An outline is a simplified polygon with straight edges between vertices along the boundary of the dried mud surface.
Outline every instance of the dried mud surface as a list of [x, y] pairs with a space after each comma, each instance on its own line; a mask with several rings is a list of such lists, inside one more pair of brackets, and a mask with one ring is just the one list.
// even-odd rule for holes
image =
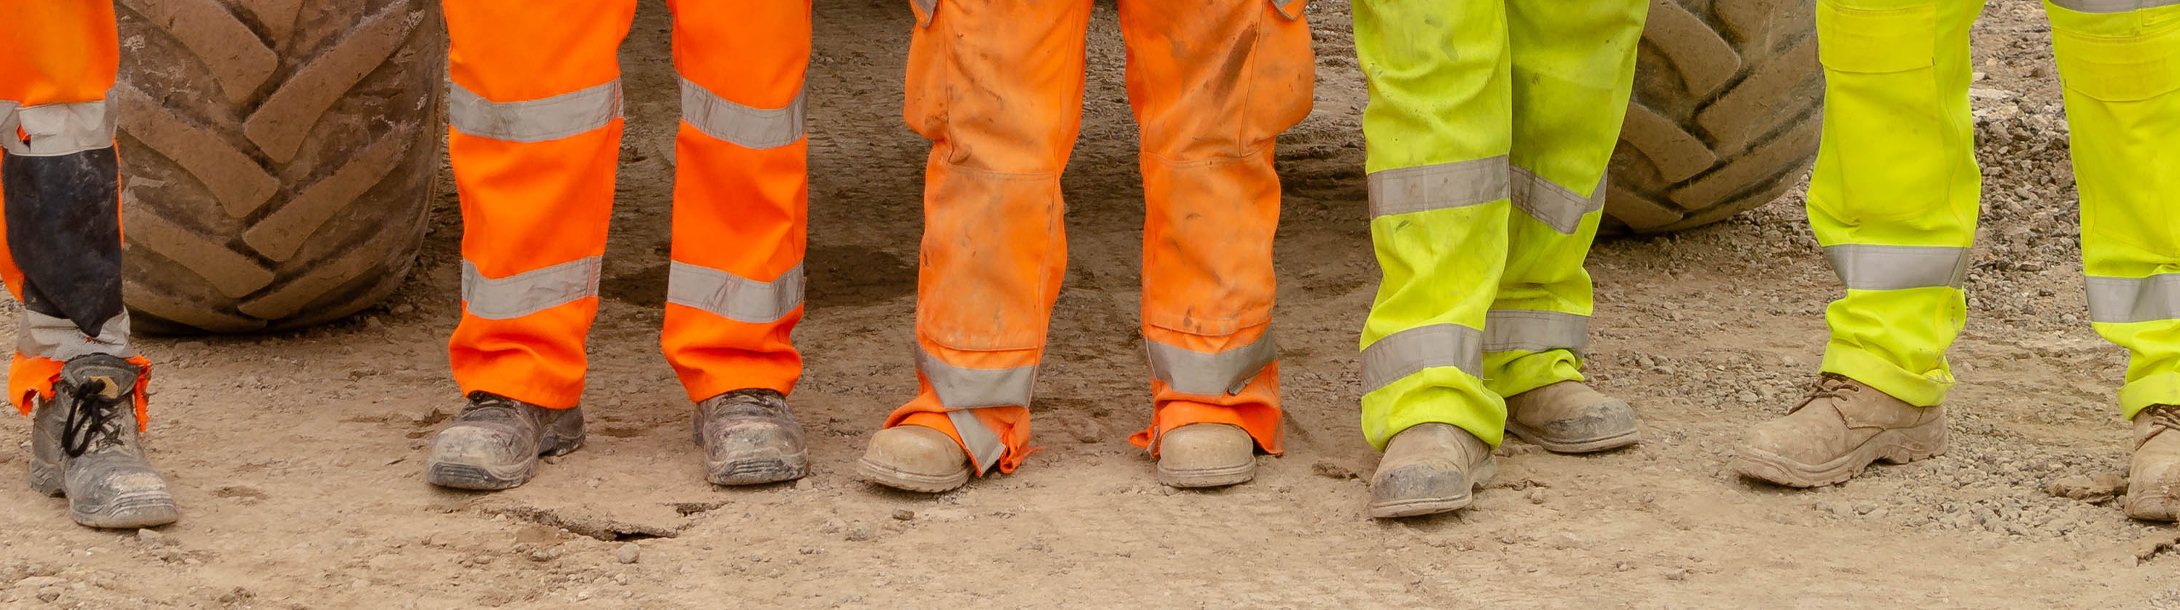
[[[1178, 492], [1155, 484], [1149, 460], [1124, 439], [1149, 416], [1136, 324], [1141, 199], [1112, 6], [1097, 10], [1083, 135], [1066, 180], [1072, 259], [1035, 405], [1040, 452], [1019, 472], [932, 497], [882, 491], [853, 479], [852, 462], [885, 413], [914, 390], [909, 354], [924, 144], [898, 119], [909, 8], [896, 0], [821, 1], [811, 88], [812, 224], [808, 320], [797, 335], [811, 366], [795, 400], [812, 441], [813, 475], [798, 483], [730, 490], [704, 484], [687, 432], [692, 411], [658, 353], [676, 100], [663, 7], [647, 2], [624, 52], [630, 119], [600, 318], [591, 336], [590, 445], [546, 466], [529, 486], [492, 495], [435, 490], [419, 479], [427, 436], [459, 406], [442, 347], [457, 318], [459, 218], [445, 186], [420, 272], [389, 302], [347, 322], [282, 336], [143, 340], [158, 363], [152, 451], [177, 488], [185, 520], [154, 532], [95, 532], [68, 523], [63, 501], [0, 484], [0, 608], [469, 608], [1634, 607], [2180, 608], [2180, 529], [2131, 522], [2095, 488], [2124, 473], [2129, 437], [2113, 403], [2124, 357], [2083, 324], [2074, 198], [2046, 26], [2035, 2], [1995, 2], [1975, 31], [1979, 151], [1990, 180], [1971, 288], [1973, 319], [1954, 351], [1962, 383], [1952, 399], [1953, 451], [1940, 459], [1876, 469], [1846, 486], [1803, 492], [1743, 482], [1723, 467], [1740, 430], [1790, 408], [1813, 375], [1824, 337], [1820, 309], [1839, 289], [1805, 228], [1798, 195], [1711, 227], [1668, 236], [1606, 240], [1591, 257], [1600, 300], [1592, 366], [1598, 385], [1637, 404], [1648, 442], [1591, 458], [1553, 455], [1510, 442], [1499, 478], [1462, 514], [1389, 523], [1364, 516], [1365, 480], [1377, 457], [1358, 434], [1356, 337], [1377, 276], [1367, 243], [1359, 111], [1364, 100], [1343, 1], [1313, 5], [1321, 74], [1315, 113], [1281, 142], [1287, 199], [1278, 255], [1289, 453], [1263, 459], [1257, 482], [1224, 491]], [[2, 418], [0, 473], [24, 469], [29, 420]]]

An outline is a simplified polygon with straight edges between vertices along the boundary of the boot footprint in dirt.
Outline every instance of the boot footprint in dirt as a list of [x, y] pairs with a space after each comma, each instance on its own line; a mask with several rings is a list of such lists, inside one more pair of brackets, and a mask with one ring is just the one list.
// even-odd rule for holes
[[140, 366], [115, 356], [93, 353], [66, 361], [50, 398], [37, 401], [34, 417], [33, 454], [29, 471], [30, 486], [40, 493], [68, 498], [72, 518], [81, 525], [100, 528], [144, 528], [174, 523], [179, 517], [178, 507], [163, 477], [148, 464], [139, 441], [140, 423], [135, 406]]
[[793, 417], [785, 396], [771, 389], [744, 389], [721, 394], [698, 403], [698, 416], [695, 422], [695, 442], [702, 450], [707, 481], [717, 485], [750, 485], [772, 483], [803, 478], [808, 471], [804, 431]]
[[426, 462], [426, 480], [433, 485], [458, 489], [481, 490], [500, 490], [520, 486], [534, 476], [540, 457], [563, 455], [581, 447], [585, 433], [581, 408], [551, 409], [479, 390], [470, 394], [470, 403], [435, 439]]

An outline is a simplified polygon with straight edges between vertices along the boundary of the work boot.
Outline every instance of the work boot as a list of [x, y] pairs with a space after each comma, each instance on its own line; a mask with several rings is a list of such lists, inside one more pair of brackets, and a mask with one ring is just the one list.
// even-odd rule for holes
[[1396, 434], [1389, 442], [1371, 484], [1371, 516], [1375, 518], [1394, 518], [1448, 512], [1468, 506], [1473, 500], [1473, 489], [1494, 477], [1498, 468], [1490, 446], [1464, 429], [1446, 423], [1425, 423], [1412, 426]]
[[1567, 454], [1596, 452], [1628, 446], [1641, 440], [1635, 417], [1628, 403], [1597, 392], [1581, 382], [1563, 381], [1505, 398], [1508, 415], [1505, 430], [1550, 452]]
[[178, 507], [162, 476], [149, 465], [139, 443], [139, 421], [135, 408], [135, 388], [142, 369], [124, 358], [96, 353], [66, 361], [50, 400], [37, 399], [33, 436], [33, 455], [29, 469], [30, 487], [43, 494], [68, 497], [72, 519], [83, 526], [103, 528], [144, 528], [174, 523], [178, 518]]
[[1252, 480], [1256, 469], [1255, 443], [1252, 437], [1240, 427], [1229, 424], [1198, 423], [1179, 426], [1164, 433], [1158, 440], [1159, 457], [1156, 469], [1159, 481], [1166, 485], [1179, 488], [1203, 488], [1229, 486]]
[[1826, 373], [1820, 379], [1816, 388], [1786, 415], [1750, 429], [1731, 464], [1742, 475], [1792, 487], [1813, 487], [1840, 483], [1861, 472], [1876, 459], [1899, 465], [1942, 454], [1948, 448], [1943, 406], [1916, 407], [1848, 377]]
[[2153, 405], [2139, 412], [2134, 419], [2136, 441], [2132, 459], [2126, 507], [2127, 513], [2133, 518], [2154, 521], [2174, 521], [2180, 518], [2180, 405]]
[[880, 430], [874, 434], [865, 455], [859, 460], [859, 471], [867, 481], [903, 490], [930, 493], [943, 492], [957, 488], [966, 483], [972, 472], [967, 455], [953, 438], [938, 430], [918, 425], [900, 425]]
[[564, 455], [580, 447], [584, 439], [584, 422], [580, 408], [551, 409], [486, 392], [470, 393], [470, 403], [435, 439], [426, 463], [426, 480], [431, 484], [455, 489], [496, 490], [512, 488], [523, 484], [533, 476], [541, 455]]
[[707, 480], [716, 485], [752, 485], [800, 479], [808, 473], [804, 432], [793, 417], [784, 395], [771, 389], [742, 389], [721, 394], [698, 403], [698, 416], [695, 422], [695, 442], [704, 452], [704, 464]]

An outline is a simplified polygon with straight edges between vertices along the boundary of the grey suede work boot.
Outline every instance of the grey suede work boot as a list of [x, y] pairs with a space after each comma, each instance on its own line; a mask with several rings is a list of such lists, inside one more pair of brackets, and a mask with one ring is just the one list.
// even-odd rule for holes
[[580, 408], [550, 409], [482, 391], [470, 394], [470, 403], [435, 439], [426, 462], [426, 480], [434, 485], [456, 489], [495, 490], [513, 488], [526, 482], [534, 475], [540, 455], [563, 455], [580, 447], [584, 439], [584, 422]]
[[68, 497], [72, 519], [83, 526], [103, 528], [141, 528], [169, 524], [179, 519], [178, 507], [162, 476], [149, 465], [140, 444], [134, 393], [141, 368], [117, 356], [96, 354], [77, 357], [65, 363], [51, 401], [40, 399], [34, 407], [33, 455], [29, 470], [30, 487], [43, 494]]
[[966, 453], [954, 439], [939, 430], [917, 425], [900, 425], [880, 430], [873, 435], [865, 455], [858, 461], [859, 473], [866, 481], [903, 490], [929, 493], [949, 491], [966, 483], [973, 471]]
[[696, 445], [703, 449], [704, 470], [708, 481], [718, 485], [749, 485], [779, 482], [803, 478], [808, 470], [804, 431], [793, 417], [784, 395], [771, 389], [745, 389], [723, 393], [698, 403], [694, 434]]
[[1944, 406], [1917, 407], [1853, 379], [1834, 374], [1824, 374], [1813, 391], [1787, 414], [1749, 429], [1732, 462], [1733, 469], [1745, 476], [1793, 487], [1813, 487], [1836, 484], [1848, 480], [1878, 460], [1900, 464], [1941, 455], [1947, 448]]
[[1178, 488], [1203, 488], [1231, 486], [1252, 480], [1256, 470], [1255, 441], [1244, 429], [1230, 424], [1210, 423], [1196, 423], [1176, 427], [1164, 433], [1158, 440], [1159, 456], [1156, 469], [1158, 479], [1163, 484]]
[[2126, 510], [2130, 517], [2150, 521], [2174, 521], [2180, 518], [2180, 405], [2153, 405], [2137, 413], [2134, 419], [2136, 442], [2132, 458], [2126, 504]]
[[1371, 484], [1370, 515], [1375, 518], [1395, 518], [1449, 512], [1468, 506], [1473, 500], [1473, 490], [1496, 475], [1497, 465], [1490, 446], [1464, 429], [1446, 423], [1425, 423], [1410, 427], [1396, 434], [1389, 442]]
[[1627, 402], [1599, 393], [1581, 382], [1563, 381], [1505, 398], [1508, 414], [1505, 430], [1548, 451], [1566, 454], [1598, 452], [1628, 446], [1640, 441], [1640, 432], [1632, 409]]

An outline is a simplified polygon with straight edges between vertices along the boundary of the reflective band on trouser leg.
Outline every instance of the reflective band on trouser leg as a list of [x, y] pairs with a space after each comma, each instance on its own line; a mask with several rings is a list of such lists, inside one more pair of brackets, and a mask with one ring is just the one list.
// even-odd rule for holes
[[806, 244], [807, 177], [804, 78], [809, 58], [811, 30], [808, 1], [756, 3], [673, 2], [676, 66], [680, 76], [681, 121], [677, 134], [671, 278], [662, 347], [692, 401], [747, 387], [790, 393], [800, 378], [803, 362], [790, 337], [803, 315], [803, 263]]
[[1496, 446], [1503, 432], [1506, 411], [1502, 398], [1483, 387], [1482, 330], [1505, 268], [1510, 216], [1523, 215], [1510, 204], [1515, 174], [1509, 158], [1514, 136], [1512, 61], [1506, 0], [1454, 0], [1426, 3], [1393, 0], [1354, 1], [1355, 44], [1370, 95], [1363, 117], [1369, 175], [1372, 241], [1383, 278], [1360, 340], [1364, 351], [1361, 426], [1366, 439], [1380, 450], [1395, 433], [1420, 423], [1451, 423]]
[[[1012, 472], [1029, 453], [1028, 385], [1044, 345], [1049, 315], [1065, 273], [1066, 251], [1059, 178], [1078, 131], [1090, 2], [1019, 2], [1011, 0], [940, 0], [929, 5], [915, 26], [907, 64], [904, 117], [910, 127], [933, 143], [925, 168], [924, 231], [919, 249], [916, 331], [920, 362], [918, 395], [889, 414], [885, 426], [919, 425], [941, 430], [963, 442], [980, 466]], [[963, 407], [1006, 447], [997, 460], [969, 445], [950, 420]]]
[[1822, 371], [1854, 378], [1913, 405], [1939, 404], [1953, 381], [1945, 356], [1966, 319], [1965, 299], [1954, 273], [1974, 238], [1980, 183], [1973, 153], [1973, 132], [1967, 92], [1971, 76], [1968, 30], [1983, 6], [1981, 0], [1818, 0], [1817, 5], [1818, 53], [1826, 78], [1820, 150], [1810, 182], [1807, 207], [1812, 230], [1846, 285], [1846, 294], [1827, 308], [1826, 320], [1830, 330]]
[[2129, 420], [2147, 405], [2180, 404], [2180, 229], [2180, 119], [2180, 3], [2168, 1], [2062, 0], [2047, 4], [2072, 141], [2070, 148], [2082, 207], [2082, 246], [2091, 323], [2101, 335], [2129, 350], [2129, 363], [2118, 399]]
[[514, 4], [487, 0], [447, 0], [443, 4], [450, 41], [449, 151], [463, 211], [464, 315], [448, 344], [454, 376], [464, 393], [486, 391], [551, 408], [573, 407], [582, 394], [585, 367], [585, 336], [598, 308], [597, 284], [614, 193], [614, 173], [622, 125], [616, 50], [633, 16], [633, 0], [542, 0]]

